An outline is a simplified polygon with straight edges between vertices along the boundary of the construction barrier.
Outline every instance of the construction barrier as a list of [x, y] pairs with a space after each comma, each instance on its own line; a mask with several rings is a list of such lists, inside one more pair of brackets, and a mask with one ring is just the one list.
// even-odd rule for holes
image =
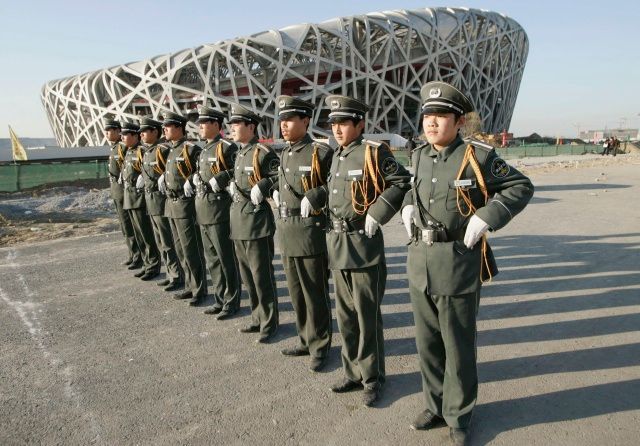
[[34, 161], [32, 162], [4, 163], [0, 165], [0, 192], [14, 192], [39, 186], [45, 184], [91, 179], [101, 179], [108, 178], [107, 160], [90, 160], [84, 161], [72, 160], [70, 161], [62, 160], [44, 162]]

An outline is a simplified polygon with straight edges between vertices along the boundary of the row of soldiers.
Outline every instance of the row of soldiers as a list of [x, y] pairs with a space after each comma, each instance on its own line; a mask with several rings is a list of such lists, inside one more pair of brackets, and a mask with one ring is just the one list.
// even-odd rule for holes
[[[409, 238], [407, 267], [426, 406], [410, 425], [418, 431], [448, 424], [454, 445], [468, 442], [471, 413], [477, 399], [476, 322], [481, 283], [498, 272], [486, 238], [487, 231], [500, 229], [526, 206], [533, 193], [532, 182], [497, 156], [493, 148], [480, 142], [463, 140], [458, 133], [473, 105], [466, 95], [447, 83], [431, 82], [421, 88], [423, 125], [427, 143], [412, 151], [413, 177], [395, 158], [386, 144], [362, 138], [369, 106], [355, 98], [333, 95], [326, 98], [332, 131], [338, 146], [335, 150], [307, 135], [315, 105], [288, 95], [278, 97], [278, 118], [282, 135], [287, 144], [280, 154], [256, 139], [261, 117], [239, 104], [232, 105], [229, 120], [233, 141], [220, 137], [226, 115], [218, 110], [202, 106], [197, 117], [202, 144], [186, 141], [186, 117], [167, 112], [163, 123], [146, 118], [139, 125], [107, 121], [106, 136], [113, 144], [110, 159], [111, 188], [129, 250], [128, 266], [144, 281], [157, 277], [161, 261], [166, 264], [167, 280], [158, 283], [168, 291], [181, 290], [174, 296], [198, 306], [207, 294], [206, 268], [212, 278], [214, 305], [205, 311], [225, 320], [239, 311], [241, 282], [248, 290], [252, 320], [239, 331], [259, 334], [258, 343], [272, 342], [278, 328], [278, 303], [273, 264], [274, 236], [277, 232], [288, 289], [295, 312], [299, 343], [281, 351], [286, 356], [311, 356], [310, 369], [317, 372], [325, 366], [331, 343], [331, 308], [328, 287], [329, 270], [335, 286], [336, 317], [343, 342], [341, 353], [344, 377], [330, 388], [335, 393], [363, 390], [363, 405], [374, 406], [386, 381], [381, 306], [387, 274], [382, 228], [399, 210]], [[266, 199], [276, 202], [276, 218]], [[167, 143], [158, 143], [162, 129]]]

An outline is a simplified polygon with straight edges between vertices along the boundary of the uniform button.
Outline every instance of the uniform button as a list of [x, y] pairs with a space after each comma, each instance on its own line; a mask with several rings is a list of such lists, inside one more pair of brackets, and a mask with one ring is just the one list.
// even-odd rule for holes
[[288, 172], [291, 170], [288, 168], [286, 168], [285, 171]]
[[427, 220], [427, 225], [430, 226], [434, 225], [433, 224], [433, 222], [429, 220], [428, 222]]
[[435, 164], [438, 162], [437, 158], [434, 158], [433, 161], [434, 165]]
[[245, 155], [241, 154], [238, 156], [242, 157]]
[[287, 191], [288, 189], [289, 191], [290, 187], [288, 184], [284, 184], [286, 185], [284, 186]]
[[293, 156], [293, 153], [291, 152], [290, 151], [289, 156]]
[[431, 198], [430, 200], [429, 198], [429, 203], [434, 203], [435, 201], [435, 200]]
[[432, 178], [432, 182], [435, 183], [437, 182], [437, 178]]
[[241, 168], [238, 166], [237, 165], [236, 170], [239, 170]]
[[333, 209], [334, 212], [337, 212], [337, 208], [335, 206]]
[[332, 193], [333, 192], [335, 194], [337, 194], [338, 190], [337, 192], [337, 189], [333, 189]]
[[346, 158], [343, 156], [342, 156], [338, 159], [343, 160]]

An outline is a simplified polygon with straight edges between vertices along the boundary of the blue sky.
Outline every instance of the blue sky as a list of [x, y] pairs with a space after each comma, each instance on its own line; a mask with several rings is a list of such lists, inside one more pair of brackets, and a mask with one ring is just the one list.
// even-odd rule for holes
[[549, 136], [575, 136], [578, 130], [640, 125], [640, 62], [637, 30], [640, 23], [640, 7], [636, 2], [613, 0], [609, 2], [545, 0], [516, 1], [498, 0], [453, 2], [401, 0], [327, 0], [320, 2], [246, 0], [241, 2], [143, 0], [139, 1], [32, 1], [0, 0], [0, 62], [0, 137], [8, 137], [8, 124], [22, 137], [51, 137], [52, 133], [39, 98], [41, 86], [48, 81], [203, 44], [303, 22], [318, 22], [335, 17], [385, 10], [421, 8], [435, 6], [461, 6], [491, 10], [508, 15], [520, 23], [528, 34], [530, 50], [510, 129], [518, 136], [535, 132]]

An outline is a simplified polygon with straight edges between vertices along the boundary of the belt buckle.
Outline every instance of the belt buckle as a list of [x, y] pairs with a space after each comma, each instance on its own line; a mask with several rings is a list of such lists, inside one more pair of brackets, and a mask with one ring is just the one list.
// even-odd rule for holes
[[278, 208], [280, 217], [283, 218], [285, 218], [290, 217], [290, 213], [288, 208], [286, 202], [281, 202]]
[[427, 246], [431, 246], [434, 244], [435, 240], [435, 233], [436, 231], [432, 229], [423, 229], [421, 232], [421, 236], [422, 240]]
[[334, 232], [338, 233], [347, 232], [346, 229], [346, 221], [342, 220], [333, 220], [332, 223], [333, 228]]

